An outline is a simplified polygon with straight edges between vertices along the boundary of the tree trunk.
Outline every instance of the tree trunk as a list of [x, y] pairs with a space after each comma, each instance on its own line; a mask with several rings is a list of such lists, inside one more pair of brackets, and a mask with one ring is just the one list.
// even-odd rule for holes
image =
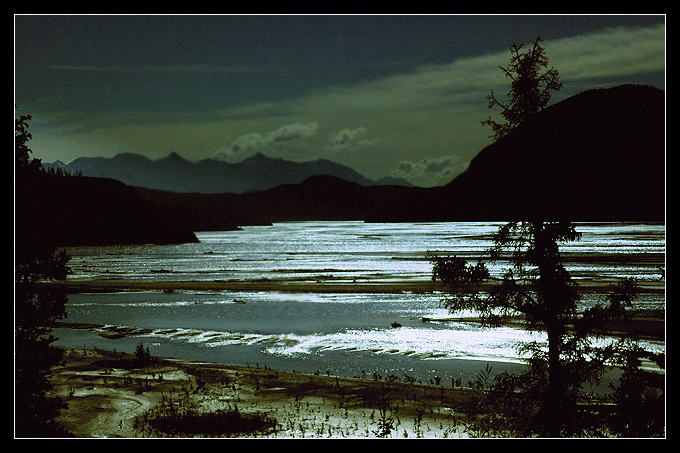
[[555, 438], [560, 438], [562, 409], [562, 402], [563, 394], [560, 357], [560, 347], [561, 337], [558, 326], [554, 324], [547, 326], [548, 342], [548, 381], [548, 392], [546, 400], [547, 405], [546, 412], [546, 433], [548, 437]]
[[544, 221], [532, 222], [535, 257], [534, 258], [539, 271], [538, 286], [539, 299], [543, 300], [544, 308], [544, 321], [548, 339], [548, 387], [545, 401], [546, 427], [546, 436], [554, 438], [560, 437], [561, 427], [563, 391], [562, 384], [562, 373], [560, 359], [562, 336], [563, 331], [559, 321], [560, 308], [558, 303], [561, 286], [558, 281], [555, 258], [550, 252], [554, 245], [554, 239], [545, 232], [545, 225]]

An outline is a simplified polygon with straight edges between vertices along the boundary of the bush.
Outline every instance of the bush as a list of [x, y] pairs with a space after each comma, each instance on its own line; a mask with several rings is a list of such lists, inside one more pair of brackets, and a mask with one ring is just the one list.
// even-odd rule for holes
[[136, 430], [181, 437], [204, 436], [216, 437], [223, 436], [232, 436], [276, 429], [277, 424], [276, 420], [264, 414], [259, 413], [249, 414], [242, 414], [237, 407], [211, 412], [200, 412], [195, 401], [188, 396], [174, 397], [170, 396], [162, 396], [161, 402], [155, 407], [136, 418], [133, 425]]
[[148, 346], [145, 350], [143, 343], [139, 343], [136, 347], [134, 355], [138, 362], [142, 365], [149, 363], [151, 359], [151, 355]]

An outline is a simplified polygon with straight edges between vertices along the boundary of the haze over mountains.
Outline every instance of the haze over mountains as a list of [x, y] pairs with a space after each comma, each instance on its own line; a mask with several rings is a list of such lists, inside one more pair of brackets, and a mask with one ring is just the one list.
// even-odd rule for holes
[[300, 183], [310, 176], [325, 174], [334, 176], [363, 185], [387, 184], [412, 185], [407, 181], [402, 179], [386, 177], [374, 182], [350, 168], [325, 159], [298, 163], [278, 158], [272, 158], [259, 153], [238, 163], [232, 163], [214, 159], [206, 159], [193, 163], [173, 152], [164, 158], [153, 160], [141, 155], [129, 153], [121, 153], [111, 158], [97, 157], [84, 157], [78, 158], [67, 164], [61, 162], [43, 163], [44, 168], [61, 168], [72, 174], [115, 179], [131, 186], [186, 193], [242, 193], [250, 191], [268, 189], [282, 184]]
[[[160, 228], [157, 242], [180, 242], [195, 239], [194, 231], [235, 229], [240, 226], [290, 220], [361, 220], [373, 222], [389, 222], [547, 220], [596, 221], [665, 221], [666, 203], [665, 134], [665, 92], [649, 86], [625, 85], [613, 88], [587, 91], [550, 106], [505, 137], [480, 151], [467, 170], [445, 186], [428, 188], [393, 185], [367, 185], [335, 175], [314, 174], [297, 183], [285, 183], [268, 189], [245, 192], [184, 193], [111, 183], [111, 179], [86, 177], [64, 177], [62, 185], [50, 184], [44, 197], [36, 196], [36, 201], [48, 198], [63, 244], [84, 243], [82, 237], [87, 236], [89, 243], [111, 243], [117, 240], [132, 243], [154, 239], [153, 228]], [[174, 154], [159, 161], [172, 169], [195, 166]], [[125, 155], [118, 159], [136, 159], [141, 166], [149, 163], [148, 159]], [[271, 163], [272, 159], [260, 155], [250, 159], [251, 164], [261, 161]], [[153, 229], [144, 223], [145, 213], [152, 214]], [[144, 230], [143, 238], [134, 239], [134, 229]], [[126, 212], [126, 205], [138, 210], [133, 216]], [[187, 178], [178, 172], [176, 178]]]

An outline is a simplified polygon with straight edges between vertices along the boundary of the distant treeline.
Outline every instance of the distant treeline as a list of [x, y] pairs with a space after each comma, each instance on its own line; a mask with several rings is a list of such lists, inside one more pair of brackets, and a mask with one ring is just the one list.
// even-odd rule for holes
[[54, 167], [50, 167], [46, 168], [41, 166], [42, 170], [45, 174], [49, 176], [62, 177], [82, 177], [82, 171], [70, 172], [62, 168]]

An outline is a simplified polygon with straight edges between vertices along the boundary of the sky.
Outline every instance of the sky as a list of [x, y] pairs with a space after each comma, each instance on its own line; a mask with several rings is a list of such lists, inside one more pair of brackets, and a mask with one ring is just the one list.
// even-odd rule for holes
[[583, 91], [629, 83], [649, 84], [665, 90], [666, 15], [155, 15], [14, 15], [15, 116], [30, 114], [32, 158], [67, 163], [78, 157], [111, 157], [120, 153], [138, 153], [156, 160], [174, 152], [191, 161], [214, 158], [237, 162], [258, 153], [294, 161], [326, 159], [348, 166], [372, 179], [388, 176], [403, 177], [414, 184], [428, 187], [447, 183], [467, 168], [470, 160], [491, 142], [491, 130], [480, 123], [490, 116], [500, 122], [499, 110], [488, 109], [487, 95], [492, 91], [502, 99], [510, 86], [498, 66], [508, 66], [512, 44], [530, 46], [540, 36], [551, 66], [557, 68], [563, 88], [552, 96], [551, 104]]

